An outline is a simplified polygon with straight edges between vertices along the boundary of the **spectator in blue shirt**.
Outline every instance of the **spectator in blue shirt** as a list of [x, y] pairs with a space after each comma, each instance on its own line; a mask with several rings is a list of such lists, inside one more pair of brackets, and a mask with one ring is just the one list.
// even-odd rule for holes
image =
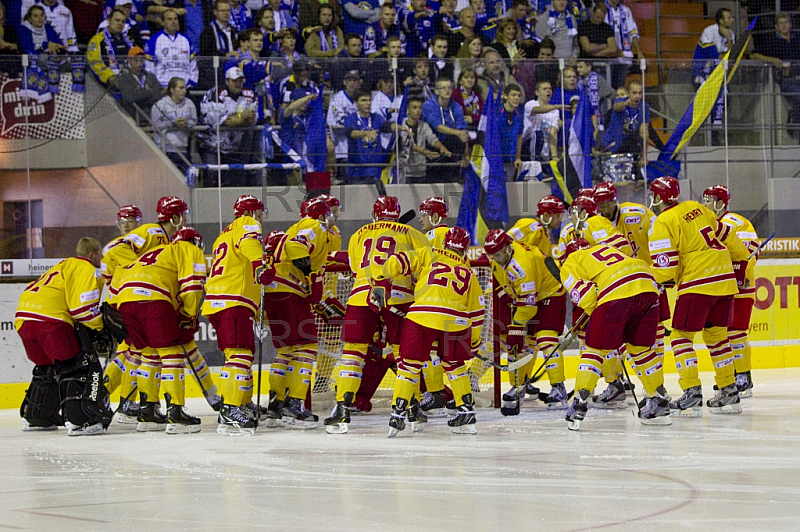
[[39, 54], [44, 52], [51, 53], [63, 53], [66, 49], [58, 35], [52, 26], [46, 22], [46, 17], [44, 9], [38, 5], [33, 5], [29, 9], [24, 18], [19, 31], [19, 39], [21, 51], [26, 54]]
[[520, 107], [522, 92], [521, 86], [514, 84], [510, 84], [503, 89], [503, 106], [498, 109], [499, 118], [498, 125], [501, 149], [504, 166], [506, 181], [513, 181], [518, 170], [522, 168], [522, 162], [521, 157], [523, 124], [524, 120], [523, 111]]
[[456, 163], [466, 156], [467, 143], [469, 139], [462, 107], [452, 99], [453, 83], [451, 79], [441, 76], [435, 83], [435, 94], [424, 103], [422, 110], [422, 116], [448, 151], [452, 152], [452, 156], [443, 156], [436, 160], [429, 162], [429, 176], [435, 175], [438, 181], [452, 182], [459, 181], [461, 172], [460, 167], [454, 165], [448, 166], [437, 166], [436, 163]]

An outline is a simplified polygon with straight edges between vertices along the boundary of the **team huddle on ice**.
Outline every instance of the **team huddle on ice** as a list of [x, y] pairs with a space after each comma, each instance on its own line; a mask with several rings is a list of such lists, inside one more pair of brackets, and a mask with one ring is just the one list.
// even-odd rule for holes
[[[705, 190], [702, 203], [679, 200], [679, 181], [668, 177], [655, 179], [649, 187], [652, 211], [641, 204], [619, 203], [613, 183], [582, 190], [567, 211], [561, 199], [547, 195], [539, 201], [537, 219], [523, 219], [507, 231], [493, 229], [485, 236], [484, 249], [492, 267], [491, 291], [484, 292], [467, 258], [471, 235], [463, 228], [444, 225], [449, 209], [442, 198], [428, 198], [419, 207], [422, 232], [406, 224], [396, 197], [380, 196], [373, 206], [372, 221], [353, 234], [344, 253], [337, 221], [340, 202], [327, 194], [303, 202], [300, 220], [286, 230], [262, 235], [263, 203], [252, 195], [241, 196], [234, 205], [235, 220], [217, 237], [208, 269], [199, 232], [183, 225], [189, 208], [179, 197], [164, 197], [157, 203], [158, 223], [143, 224], [140, 208], [126, 205], [117, 214], [122, 236], [102, 248], [96, 239], [81, 238], [75, 257], [60, 262], [27, 287], [20, 298], [14, 324], [35, 370], [21, 410], [23, 430], [48, 430], [65, 424], [69, 435], [102, 434], [117, 412], [120, 422], [136, 423], [139, 431], [159, 430], [172, 434], [199, 432], [201, 420], [185, 411], [185, 372], [190, 369], [212, 408], [219, 412], [217, 431], [222, 434], [253, 434], [258, 426], [314, 428], [320, 419], [305, 407], [318, 347], [317, 319], [341, 327], [342, 356], [334, 373], [336, 406], [323, 423], [328, 433], [348, 433], [352, 411], [363, 410], [390, 367], [396, 374], [388, 437], [410, 427], [420, 432], [429, 412], [455, 411], [447, 423], [455, 433], [476, 433], [474, 391], [481, 372], [490, 364], [509, 371], [512, 388], [503, 395], [503, 415], [518, 415], [525, 394], [537, 394], [535, 360], [541, 354], [552, 389], [541, 397], [548, 408], [565, 408], [568, 427], [577, 431], [590, 406], [613, 409], [625, 405], [628, 359], [646, 391], [637, 413], [643, 424], [670, 425], [670, 414], [702, 416], [703, 399], [693, 341], [699, 331], [711, 354], [717, 393], [705, 405], [714, 413], [741, 413], [740, 398], [753, 395], [747, 334], [754, 297], [754, 268], [758, 247], [757, 234], [748, 220], [728, 211], [729, 193], [722, 185]], [[663, 384], [664, 326], [671, 313], [664, 288], [673, 286], [677, 291], [670, 338], [683, 395], [671, 401]], [[201, 314], [216, 328], [218, 345], [226, 357], [216, 385], [194, 339]], [[573, 397], [567, 391], [559, 336], [564, 330], [570, 296], [573, 322], [567, 336], [578, 335], [581, 350]], [[255, 342], [267, 326], [277, 354], [269, 369], [269, 398], [265, 408], [254, 402], [254, 387], [260, 404], [261, 371], [255, 387], [252, 366], [261, 353]], [[346, 265], [355, 279], [347, 301], [340, 301], [325, 287], [325, 269], [336, 262]], [[509, 363], [500, 365], [480, 342], [488, 296], [495, 307], [493, 333], [498, 336]], [[121, 400], [116, 413], [109, 406], [109, 395], [119, 389]], [[591, 396], [600, 376], [608, 383], [604, 392]], [[104, 372], [98, 356], [115, 356]], [[159, 395], [167, 402], [166, 416], [160, 412]], [[555, 246], [548, 235], [559, 233]]]

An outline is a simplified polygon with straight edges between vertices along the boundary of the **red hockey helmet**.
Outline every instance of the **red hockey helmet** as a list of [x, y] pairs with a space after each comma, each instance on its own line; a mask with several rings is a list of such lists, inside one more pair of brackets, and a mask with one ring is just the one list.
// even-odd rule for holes
[[305, 200], [301, 203], [300, 208], [300, 217], [303, 218], [308, 217], [307, 206], [310, 200]]
[[588, 241], [583, 238], [577, 238], [567, 244], [564, 258], [566, 259], [571, 254], [579, 250], [586, 249], [590, 249], [591, 245]]
[[[657, 205], [662, 202], [671, 203], [677, 202], [680, 194], [680, 187], [677, 179], [673, 177], [660, 177], [651, 182], [649, 190], [653, 197], [653, 204]], [[655, 200], [656, 197], [660, 198], [661, 202], [656, 203]]]
[[201, 234], [192, 227], [184, 226], [176, 232], [173, 238], [173, 242], [184, 241], [189, 242], [197, 246], [202, 250], [203, 249], [203, 238]]
[[430, 197], [422, 202], [419, 207], [420, 214], [425, 214], [431, 215], [435, 214], [438, 215], [440, 219], [446, 218], [448, 214], [448, 206], [444, 199], [440, 197]]
[[322, 199], [328, 204], [331, 209], [335, 207], [340, 207], [340, 201], [337, 197], [327, 194], [320, 194], [318, 197]]
[[715, 185], [708, 188], [703, 192], [703, 196], [707, 196], [712, 197], [723, 202], [727, 206], [730, 200], [730, 193], [727, 187], [723, 185]]
[[593, 197], [587, 196], [579, 197], [571, 204], [573, 211], [585, 210], [588, 216], [594, 216], [598, 214], [598, 210], [597, 203]]
[[537, 204], [537, 215], [541, 216], [544, 214], [557, 214], [566, 212], [563, 202], [556, 196], [552, 195], [548, 195], [541, 198]]
[[488, 255], [492, 255], [502, 250], [507, 245], [512, 243], [512, 239], [506, 232], [501, 229], [495, 229], [488, 232], [484, 242], [484, 247], [485, 251]]
[[134, 204], [130, 204], [121, 207], [117, 214], [117, 220], [133, 218], [138, 222], [141, 222], [143, 218], [142, 212], [138, 206]]
[[157, 204], [158, 221], [170, 221], [174, 215], [185, 215], [189, 211], [188, 206], [184, 200], [176, 196], [167, 196], [160, 198]]
[[595, 185], [594, 189], [594, 199], [598, 204], [602, 202], [611, 201], [617, 202], [617, 190], [614, 184], [609, 182], [602, 182]]
[[383, 219], [387, 219], [395, 221], [399, 219], [401, 208], [398, 199], [393, 196], [380, 196], [375, 202], [373, 206], [373, 220]]
[[327, 217], [331, 215], [331, 208], [321, 197], [317, 196], [307, 201], [305, 211], [307, 216], [313, 219], [319, 220], [320, 217]]
[[576, 199], [578, 198], [587, 197], [594, 198], [594, 189], [592, 188], [580, 188], [576, 197]]
[[265, 252], [270, 255], [274, 253], [278, 246], [281, 240], [286, 233], [280, 230], [275, 230], [268, 233], [265, 240], [266, 244], [265, 248]]
[[236, 201], [233, 208], [235, 217], [239, 217], [244, 215], [244, 213], [248, 211], [252, 213], [256, 211], [266, 211], [263, 202], [254, 196], [249, 194], [245, 194], [240, 196]]
[[469, 233], [466, 229], [459, 227], [452, 227], [446, 232], [443, 243], [445, 248], [462, 253], [466, 251], [470, 245], [471, 239]]

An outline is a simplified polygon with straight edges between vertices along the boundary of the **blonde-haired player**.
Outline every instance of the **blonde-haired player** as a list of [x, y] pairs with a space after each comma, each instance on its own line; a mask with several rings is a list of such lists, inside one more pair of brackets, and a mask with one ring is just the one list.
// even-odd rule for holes
[[395, 382], [392, 412], [389, 422], [389, 437], [393, 437], [405, 428], [406, 416], [414, 425], [416, 417], [411, 405], [423, 363], [430, 358], [430, 351], [434, 349], [441, 360], [452, 387], [458, 414], [447, 422], [454, 433], [476, 434], [474, 403], [466, 365], [480, 345], [481, 332], [484, 316], [484, 304], [482, 292], [477, 277], [472, 271], [466, 256], [470, 241], [469, 232], [459, 227], [448, 229], [443, 242], [443, 248], [422, 249], [414, 251], [403, 251], [388, 258], [381, 271], [375, 278], [375, 285], [370, 296], [380, 309], [390, 300], [393, 281], [408, 278], [417, 279], [414, 289], [414, 302], [409, 308], [401, 339], [397, 378]]

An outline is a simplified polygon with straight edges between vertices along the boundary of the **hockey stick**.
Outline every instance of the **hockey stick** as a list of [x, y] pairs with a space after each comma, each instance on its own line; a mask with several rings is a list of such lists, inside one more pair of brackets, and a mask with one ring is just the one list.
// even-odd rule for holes
[[128, 394], [128, 395], [123, 398], [121, 398], [119, 406], [115, 409], [112, 415], [112, 417], [118, 413], [121, 409], [125, 402], [129, 401], [131, 396], [137, 391], [138, 387], [138, 386], [134, 385], [132, 389]]
[[[638, 412], [641, 413], [641, 409], [632, 384], [633, 384], [629, 376], [626, 364], [623, 356], [620, 352], [619, 355], [621, 358], [621, 364], [626, 378], [631, 385], [630, 390], [633, 396], [634, 402], [636, 406]], [[632, 414], [636, 417], [641, 417], [636, 414], [632, 409]]]
[[262, 378], [263, 343], [262, 334], [263, 336], [264, 318], [265, 285], [261, 284], [261, 304], [259, 310], [258, 344], [258, 371], [256, 420], [259, 423], [261, 414], [261, 400]]
[[398, 222], [402, 224], [407, 224], [411, 221], [416, 218], [416, 210], [412, 209], [406, 212], [398, 218]]
[[563, 349], [571, 343], [574, 338], [583, 327], [590, 317], [585, 312], [577, 321], [567, 333], [562, 340], [543, 360], [541, 365], [533, 374], [529, 380], [529, 383], [533, 383], [539, 380], [544, 374], [546, 370], [545, 367], [549, 359], [557, 352]]
[[754, 257], [757, 254], [774, 238], [775, 234], [776, 233], [773, 233], [767, 237], [747, 258], [746, 260], [748, 261]]
[[197, 381], [202, 393], [206, 400], [210, 405], [208, 393], [201, 381], [198, 373], [185, 348], [183, 344], [179, 344], [189, 365]]

